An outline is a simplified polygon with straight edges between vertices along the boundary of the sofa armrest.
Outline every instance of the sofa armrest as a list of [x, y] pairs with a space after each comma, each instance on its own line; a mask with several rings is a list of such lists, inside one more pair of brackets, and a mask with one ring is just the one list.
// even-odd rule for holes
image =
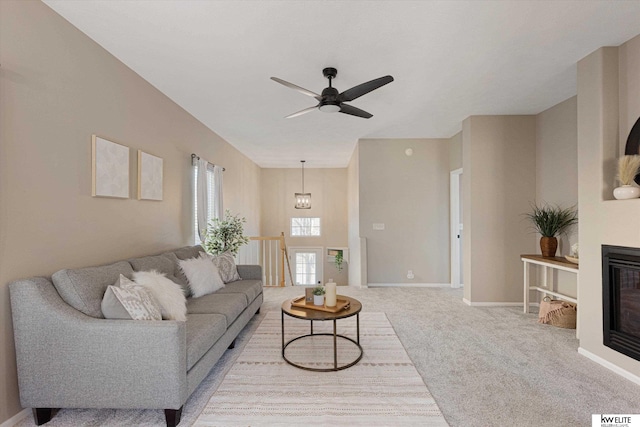
[[186, 322], [168, 321], [146, 321], [97, 319], [83, 314], [64, 302], [47, 278], [33, 278], [10, 283], [10, 290], [21, 402], [24, 407], [49, 407], [178, 409], [187, 398], [186, 366]]
[[238, 273], [243, 280], [262, 280], [262, 267], [259, 265], [237, 265]]

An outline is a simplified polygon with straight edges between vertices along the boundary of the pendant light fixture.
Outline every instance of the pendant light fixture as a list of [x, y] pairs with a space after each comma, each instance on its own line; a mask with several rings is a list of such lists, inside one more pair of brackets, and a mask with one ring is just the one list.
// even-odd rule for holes
[[311, 193], [304, 193], [304, 166], [305, 160], [301, 160], [302, 168], [302, 193], [295, 193], [295, 197], [296, 201], [295, 208], [298, 209], [311, 209]]

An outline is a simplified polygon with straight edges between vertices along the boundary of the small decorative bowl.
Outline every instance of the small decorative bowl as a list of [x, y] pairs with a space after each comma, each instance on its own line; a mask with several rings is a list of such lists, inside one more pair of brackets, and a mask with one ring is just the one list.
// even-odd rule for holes
[[565, 258], [569, 261], [576, 264], [579, 264], [579, 258], [570, 256], [569, 255], [565, 255]]

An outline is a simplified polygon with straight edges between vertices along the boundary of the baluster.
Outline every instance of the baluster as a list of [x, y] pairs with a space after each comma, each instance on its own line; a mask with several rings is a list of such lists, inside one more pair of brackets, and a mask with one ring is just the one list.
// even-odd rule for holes
[[276, 245], [276, 257], [275, 261], [276, 279], [276, 286], [280, 286], [280, 280], [279, 276], [280, 270], [278, 267], [278, 257], [280, 254], [278, 242], [279, 241], [275, 240], [274, 241]]
[[272, 259], [272, 242], [273, 241], [269, 240], [269, 285], [272, 286], [273, 286], [273, 278]]
[[268, 287], [268, 283], [266, 281], [266, 251], [265, 253], [266, 248], [265, 241], [261, 239], [262, 257], [262, 261], [263, 279], [263, 283]]

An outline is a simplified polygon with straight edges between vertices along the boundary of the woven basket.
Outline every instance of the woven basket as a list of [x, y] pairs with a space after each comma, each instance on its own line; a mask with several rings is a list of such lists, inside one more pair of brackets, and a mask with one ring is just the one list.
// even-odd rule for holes
[[576, 327], [577, 309], [577, 305], [565, 301], [557, 300], [553, 300], [546, 296], [540, 304], [539, 318], [538, 322], [562, 328], [575, 329]]

